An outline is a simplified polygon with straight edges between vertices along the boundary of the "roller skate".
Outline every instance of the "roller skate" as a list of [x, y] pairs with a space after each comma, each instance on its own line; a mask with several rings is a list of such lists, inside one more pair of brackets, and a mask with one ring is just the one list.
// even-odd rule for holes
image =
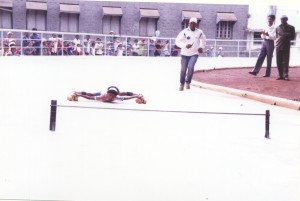
[[68, 95], [67, 100], [72, 101], [78, 101], [78, 96], [75, 94], [73, 94], [69, 96]]

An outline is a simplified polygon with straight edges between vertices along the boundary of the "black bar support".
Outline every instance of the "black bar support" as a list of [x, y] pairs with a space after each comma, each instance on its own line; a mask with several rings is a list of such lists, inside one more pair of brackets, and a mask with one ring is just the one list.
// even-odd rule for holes
[[50, 119], [50, 131], [55, 131], [56, 125], [56, 120], [57, 104], [57, 100], [51, 100], [51, 104]]
[[270, 138], [269, 128], [270, 124], [270, 111], [268, 110], [266, 110], [265, 119], [265, 138], [271, 139]]

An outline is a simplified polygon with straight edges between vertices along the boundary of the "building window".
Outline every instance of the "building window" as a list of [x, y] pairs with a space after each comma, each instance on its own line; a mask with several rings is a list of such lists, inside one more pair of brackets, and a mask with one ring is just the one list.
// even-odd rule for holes
[[261, 32], [254, 32], [253, 35], [253, 44], [261, 44], [261, 40], [262, 40], [261, 36]]
[[38, 28], [36, 29], [45, 31], [46, 29], [46, 19], [47, 7], [47, 3], [43, 2], [32, 2], [28, 1], [26, 2], [27, 16], [27, 29]]
[[11, 9], [5, 8], [0, 7], [0, 28], [9, 29], [13, 28], [12, 27], [12, 13]]
[[189, 19], [184, 19], [182, 22], [182, 29], [184, 29], [188, 27], [189, 23]]
[[157, 30], [157, 23], [160, 16], [159, 11], [155, 9], [140, 8], [140, 12], [139, 31], [139, 35], [142, 36], [148, 36], [150, 37], [155, 35], [155, 31]]
[[60, 31], [65, 32], [78, 32], [79, 30], [79, 21], [80, 9], [79, 5], [75, 4], [60, 4]]
[[221, 22], [217, 23], [216, 34], [216, 38], [223, 39], [232, 39], [233, 22], [227, 21], [219, 21]]
[[105, 15], [103, 18], [102, 24], [103, 28], [103, 34], [109, 34], [110, 31], [114, 31], [114, 34], [116, 34], [120, 35], [121, 33], [121, 16], [115, 16], [109, 15]]
[[233, 26], [234, 24], [237, 20], [237, 18], [234, 13], [218, 12], [220, 13], [217, 13], [216, 31], [216, 38], [221, 39], [231, 39], [234, 37], [232, 36], [233, 30]]
[[78, 32], [79, 30], [79, 14], [67, 13], [61, 13], [60, 16], [60, 31], [65, 32]]
[[109, 34], [111, 30], [112, 31], [116, 34], [121, 35], [121, 20], [123, 13], [122, 8], [120, 7], [103, 7], [103, 11], [102, 26], [103, 34]]
[[198, 11], [182, 11], [182, 19], [181, 28], [184, 29], [188, 27], [189, 26], [189, 22], [190, 18], [194, 17], [197, 18], [197, 28], [199, 28], [200, 21], [202, 20], [202, 16], [200, 12]]
[[157, 30], [157, 19], [153, 18], [141, 18], [139, 26], [140, 30], [139, 28], [139, 35], [142, 36], [150, 37], [155, 35], [155, 31]]
[[46, 29], [46, 11], [42, 10], [27, 10], [27, 29], [37, 28], [37, 30], [40, 30], [45, 31]]

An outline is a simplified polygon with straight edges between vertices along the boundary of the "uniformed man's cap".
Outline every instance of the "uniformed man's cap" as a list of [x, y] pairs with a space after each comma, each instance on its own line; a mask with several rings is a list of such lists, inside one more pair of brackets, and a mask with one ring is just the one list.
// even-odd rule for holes
[[197, 18], [193, 17], [191, 17], [189, 21], [189, 23], [193, 23], [191, 22], [197, 23]]
[[287, 15], [283, 15], [282, 14], [281, 19], [288, 19]]

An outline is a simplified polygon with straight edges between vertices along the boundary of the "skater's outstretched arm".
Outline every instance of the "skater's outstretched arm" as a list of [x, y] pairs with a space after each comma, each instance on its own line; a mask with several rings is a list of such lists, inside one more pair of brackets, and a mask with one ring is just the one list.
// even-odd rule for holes
[[143, 98], [143, 95], [141, 94], [136, 94], [132, 92], [121, 92], [120, 91], [119, 96], [122, 96], [124, 100], [127, 100], [135, 98]]

